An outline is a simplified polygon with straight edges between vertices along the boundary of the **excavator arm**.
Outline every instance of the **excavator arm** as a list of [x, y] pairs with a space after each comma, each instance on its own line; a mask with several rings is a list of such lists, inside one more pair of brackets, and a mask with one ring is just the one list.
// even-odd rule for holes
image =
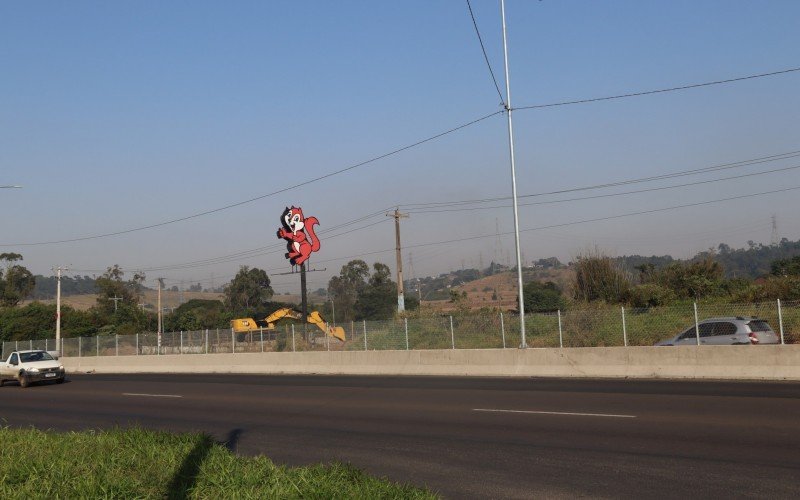
[[[231, 327], [235, 333], [245, 333], [254, 331], [263, 328], [267, 330], [274, 330], [276, 322], [286, 317], [302, 321], [302, 313], [290, 308], [280, 308], [261, 321], [257, 321], [252, 318], [242, 318], [231, 320]], [[307, 322], [314, 325], [327, 334], [344, 342], [345, 340], [345, 333], [343, 327], [333, 327], [328, 325], [322, 318], [318, 311], [312, 311], [306, 318]]]

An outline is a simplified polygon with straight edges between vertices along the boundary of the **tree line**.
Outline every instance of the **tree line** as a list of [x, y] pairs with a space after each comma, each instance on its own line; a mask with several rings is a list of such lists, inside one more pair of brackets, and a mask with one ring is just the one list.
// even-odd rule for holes
[[[144, 288], [145, 274], [139, 273], [127, 274], [119, 265], [113, 265], [97, 278], [62, 279], [62, 293], [66, 282], [82, 287], [91, 281], [93, 288], [92, 292], [97, 294], [96, 303], [87, 310], [81, 310], [65, 305], [61, 308], [62, 337], [106, 335], [131, 335], [139, 332], [156, 331], [158, 322], [157, 312], [142, 307], [141, 302]], [[297, 305], [275, 300], [270, 278], [263, 269], [241, 266], [236, 275], [223, 289], [224, 300], [192, 299], [163, 315], [164, 331], [194, 330], [228, 328], [232, 319], [246, 317], [262, 319], [281, 307], [297, 308]], [[310, 304], [311, 309], [318, 308], [327, 319], [342, 321], [369, 319], [385, 319], [393, 316], [396, 306], [396, 284], [392, 281], [389, 268], [383, 263], [374, 263], [372, 273], [365, 261], [350, 261], [342, 267], [340, 275], [332, 278], [326, 291], [331, 299], [322, 304]], [[0, 260], [6, 265], [0, 272], [0, 340], [25, 340], [55, 336], [56, 305], [36, 301], [21, 307], [20, 301], [35, 295], [36, 279], [21, 263], [21, 254], [0, 254]]]

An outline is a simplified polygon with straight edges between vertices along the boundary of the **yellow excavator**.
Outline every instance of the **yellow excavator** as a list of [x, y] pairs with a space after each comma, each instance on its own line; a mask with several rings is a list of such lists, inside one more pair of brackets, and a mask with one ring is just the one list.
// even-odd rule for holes
[[[262, 329], [270, 331], [275, 330], [275, 322], [284, 318], [290, 318], [302, 321], [303, 317], [301, 312], [290, 308], [282, 308], [277, 310], [262, 320], [256, 320], [252, 318], [245, 318], [233, 319], [231, 322], [231, 327], [235, 333], [249, 333]], [[306, 318], [307, 322], [314, 325], [327, 334], [344, 342], [345, 340], [345, 333], [343, 327], [338, 327], [328, 326], [317, 311], [311, 311]]]

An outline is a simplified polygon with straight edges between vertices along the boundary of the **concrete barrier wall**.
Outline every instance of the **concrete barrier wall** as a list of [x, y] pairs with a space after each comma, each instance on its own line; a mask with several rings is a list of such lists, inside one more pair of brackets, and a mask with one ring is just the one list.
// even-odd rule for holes
[[108, 373], [240, 373], [265, 374], [423, 375], [551, 377], [668, 378], [761, 380], [800, 380], [800, 345], [780, 345], [776, 346], [718, 346], [638, 347], [514, 349], [340, 352], [255, 353], [145, 356], [73, 357], [61, 358], [68, 373], [85, 372]]

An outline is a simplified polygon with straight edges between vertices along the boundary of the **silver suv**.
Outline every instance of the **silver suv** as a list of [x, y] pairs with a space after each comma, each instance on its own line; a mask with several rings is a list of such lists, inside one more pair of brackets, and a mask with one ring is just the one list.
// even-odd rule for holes
[[[698, 323], [700, 345], [745, 345], [780, 344], [780, 338], [766, 321], [753, 317], [722, 317], [706, 319]], [[699, 341], [694, 324], [675, 337], [656, 343], [656, 346], [691, 345], [696, 345]]]

